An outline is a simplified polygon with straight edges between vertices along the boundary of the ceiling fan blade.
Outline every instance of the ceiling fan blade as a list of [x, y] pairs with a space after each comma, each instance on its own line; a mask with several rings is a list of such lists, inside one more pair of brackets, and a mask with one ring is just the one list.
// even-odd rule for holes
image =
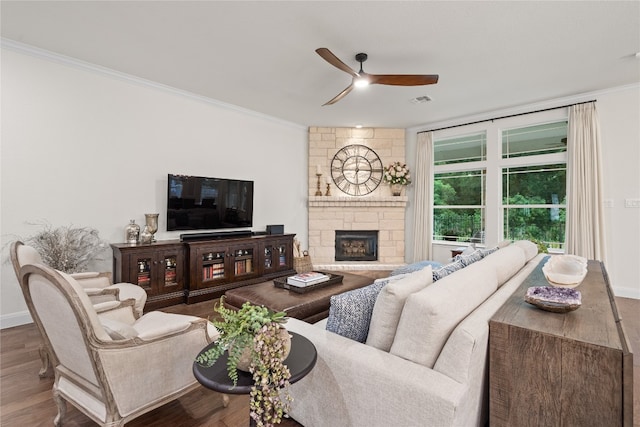
[[335, 103], [347, 95], [353, 88], [353, 84], [351, 84], [340, 93], [332, 99], [324, 104], [323, 105], [323, 106], [330, 105]]
[[354, 77], [358, 77], [358, 74], [352, 69], [335, 56], [329, 49], [325, 48], [319, 48], [315, 50], [320, 56], [332, 65], [341, 70], [346, 72]]
[[396, 85], [401, 86], [413, 86], [428, 85], [437, 83], [439, 76], [437, 75], [392, 75], [369, 74], [367, 75], [370, 84]]

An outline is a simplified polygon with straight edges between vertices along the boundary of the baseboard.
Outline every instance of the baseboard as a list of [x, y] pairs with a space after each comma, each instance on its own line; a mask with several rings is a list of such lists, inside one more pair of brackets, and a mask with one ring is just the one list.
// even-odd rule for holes
[[612, 289], [616, 297], [620, 297], [636, 299], [640, 299], [640, 289], [635, 288], [617, 287], [613, 286]]
[[21, 312], [13, 313], [4, 315], [0, 315], [0, 329], [4, 329], [31, 323], [34, 323], [28, 311], [23, 311]]

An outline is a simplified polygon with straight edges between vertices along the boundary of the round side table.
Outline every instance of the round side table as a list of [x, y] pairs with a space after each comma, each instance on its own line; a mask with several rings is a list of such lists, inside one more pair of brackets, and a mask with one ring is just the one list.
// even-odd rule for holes
[[[253, 378], [251, 373], [238, 370], [238, 380], [236, 386], [228, 376], [227, 367], [228, 353], [225, 352], [211, 367], [205, 367], [195, 362], [193, 364], [193, 372], [196, 379], [205, 387], [218, 392], [229, 394], [249, 394], [254, 383]], [[284, 360], [291, 373], [291, 377], [289, 381], [292, 384], [304, 378], [312, 369], [315, 365], [317, 358], [317, 354], [316, 349], [312, 342], [303, 336], [294, 332], [289, 331], [291, 337], [291, 350], [289, 356]], [[202, 353], [206, 351], [215, 344], [211, 343], [200, 352]], [[253, 419], [250, 417], [250, 426], [255, 425]]]

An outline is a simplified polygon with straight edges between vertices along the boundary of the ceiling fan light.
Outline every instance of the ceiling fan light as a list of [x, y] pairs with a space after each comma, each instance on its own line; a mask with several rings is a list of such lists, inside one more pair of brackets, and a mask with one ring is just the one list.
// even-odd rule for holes
[[360, 88], [365, 87], [369, 85], [369, 80], [365, 77], [359, 77], [354, 79], [354, 86], [358, 88]]

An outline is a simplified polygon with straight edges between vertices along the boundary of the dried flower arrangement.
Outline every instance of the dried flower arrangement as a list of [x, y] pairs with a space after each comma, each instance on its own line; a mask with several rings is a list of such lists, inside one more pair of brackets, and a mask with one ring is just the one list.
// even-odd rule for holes
[[25, 239], [25, 243], [35, 248], [42, 257], [44, 263], [53, 268], [68, 273], [73, 273], [86, 271], [90, 262], [97, 259], [98, 255], [107, 247], [108, 243], [100, 238], [96, 229], [85, 227], [62, 226], [55, 228], [45, 222], [41, 231], [32, 236]]
[[240, 310], [228, 309], [224, 307], [224, 296], [216, 306], [214, 311], [220, 314], [221, 320], [212, 322], [221, 334], [214, 346], [197, 357], [195, 361], [204, 366], [212, 366], [225, 351], [228, 351], [227, 371], [235, 386], [238, 378], [237, 370], [248, 352], [250, 362], [248, 370], [252, 375], [254, 382], [250, 394], [250, 416], [255, 420], [257, 427], [270, 427], [281, 422], [284, 415], [288, 412], [291, 398], [288, 392], [289, 381], [291, 374], [284, 362], [290, 348], [290, 339], [287, 331], [281, 325], [286, 319], [286, 312], [274, 312], [262, 306], [258, 306], [245, 302]]

